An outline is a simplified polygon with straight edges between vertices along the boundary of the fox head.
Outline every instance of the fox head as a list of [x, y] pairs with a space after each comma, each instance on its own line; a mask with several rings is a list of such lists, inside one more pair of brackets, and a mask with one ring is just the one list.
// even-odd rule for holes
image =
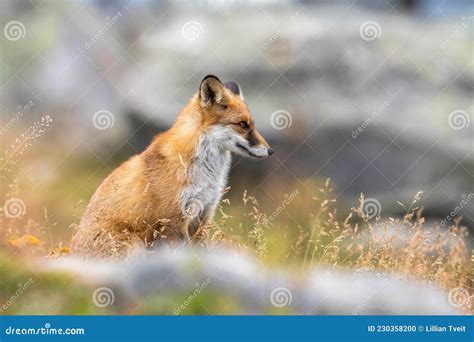
[[244, 157], [254, 159], [262, 159], [273, 154], [273, 151], [265, 140], [257, 130], [248, 108], [244, 101], [241, 90], [238, 84], [234, 82], [230, 82], [222, 83], [216, 76], [208, 75], [202, 80], [199, 91], [199, 102], [204, 125], [212, 136], [214, 141], [221, 147], [231, 152]]

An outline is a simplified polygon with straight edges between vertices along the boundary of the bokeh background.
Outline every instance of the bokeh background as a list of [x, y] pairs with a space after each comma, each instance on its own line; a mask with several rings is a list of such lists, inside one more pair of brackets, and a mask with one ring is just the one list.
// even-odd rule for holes
[[[257, 197], [263, 212], [271, 213], [294, 192], [311, 192], [330, 177], [339, 214], [342, 218], [357, 204], [361, 192], [370, 200], [377, 215], [387, 218], [406, 213], [398, 202], [409, 203], [417, 192], [423, 191], [421, 203], [427, 222], [447, 228], [456, 220], [474, 230], [473, 85], [473, 1], [413, 0], [343, 1], [117, 1], [0, 1], [0, 77], [0, 136], [2, 155], [2, 236], [12, 239], [19, 227], [39, 226], [47, 235], [49, 248], [69, 245], [73, 225], [78, 222], [87, 202], [105, 176], [130, 156], [143, 150], [155, 134], [168, 128], [207, 74], [216, 74], [222, 81], [234, 80], [239, 83], [259, 129], [276, 152], [271, 158], [258, 162], [235, 158], [230, 177], [230, 210], [239, 211], [243, 191]], [[296, 210], [285, 218], [297, 229], [301, 223]]]
[[[1, 93], [2, 143], [4, 150], [24, 131], [42, 116], [49, 115], [53, 121], [52, 127], [28, 150], [20, 171], [22, 198], [29, 212], [40, 212], [47, 206], [62, 230], [66, 229], [79, 202], [88, 200], [102, 179], [117, 165], [131, 155], [143, 150], [154, 134], [169, 127], [178, 113], [196, 91], [202, 77], [210, 73], [239, 82], [258, 127], [277, 152], [274, 157], [261, 163], [236, 160], [229, 183], [236, 191], [247, 188], [265, 203], [280, 199], [287, 187], [304, 187], [308, 180], [332, 178], [339, 198], [348, 206], [353, 205], [361, 192], [379, 201], [386, 216], [400, 210], [397, 201], [407, 201], [418, 191], [424, 191], [426, 214], [438, 220], [447, 216], [473, 190], [473, 126], [469, 124], [473, 107], [472, 3], [468, 1], [431, 1], [247, 2], [188, 2], [108, 1], [68, 2], [2, 1], [2, 28], [15, 19], [23, 25], [5, 31], [1, 41], [2, 85]], [[473, 227], [474, 201], [470, 201], [460, 212], [466, 224]]]

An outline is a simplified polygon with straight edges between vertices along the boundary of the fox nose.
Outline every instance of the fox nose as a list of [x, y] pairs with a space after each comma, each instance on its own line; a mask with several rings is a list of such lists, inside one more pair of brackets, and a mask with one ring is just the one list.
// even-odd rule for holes
[[274, 150], [273, 149], [269, 147], [267, 151], [268, 151], [268, 155], [271, 156], [274, 152]]

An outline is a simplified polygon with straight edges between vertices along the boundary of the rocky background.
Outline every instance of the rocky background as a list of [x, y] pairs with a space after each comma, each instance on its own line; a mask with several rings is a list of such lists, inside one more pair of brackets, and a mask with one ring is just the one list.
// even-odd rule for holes
[[[437, 221], [462, 216], [464, 224], [472, 227], [474, 214], [473, 187], [473, 143], [472, 108], [473, 68], [472, 64], [473, 8], [469, 1], [329, 2], [213, 3], [194, 5], [177, 2], [126, 2], [100, 1], [84, 4], [45, 2], [2, 2], [2, 24], [14, 17], [24, 24], [23, 38], [16, 40], [2, 40], [3, 60], [2, 112], [3, 130], [12, 132], [27, 127], [41, 115], [51, 115], [55, 126], [42, 141], [43, 145], [60, 142], [61, 150], [52, 152], [49, 146], [32, 153], [36, 159], [27, 170], [29, 179], [34, 178], [32, 187], [41, 189], [54, 179], [64, 177], [63, 168], [79, 163], [77, 159], [98, 164], [101, 177], [128, 155], [141, 151], [156, 133], [169, 127], [176, 115], [196, 90], [202, 77], [210, 73], [239, 82], [258, 127], [276, 150], [275, 157], [262, 163], [237, 160], [230, 178], [231, 186], [238, 190], [251, 189], [265, 204], [298, 185], [304, 187], [311, 181], [330, 177], [335, 183], [339, 199], [348, 209], [362, 192], [379, 202], [382, 215], [391, 216], [402, 210], [396, 201], [409, 201], [417, 191], [424, 191], [425, 214]], [[72, 189], [81, 192], [73, 200], [87, 200], [99, 182], [88, 173], [77, 182], [88, 191]], [[8, 147], [11, 138], [5, 133], [1, 143]], [[40, 153], [55, 154], [51, 161]]]

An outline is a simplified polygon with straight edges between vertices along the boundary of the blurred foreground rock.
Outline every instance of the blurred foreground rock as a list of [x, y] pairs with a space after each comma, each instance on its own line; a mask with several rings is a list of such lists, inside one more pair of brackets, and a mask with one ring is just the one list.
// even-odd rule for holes
[[[359, 314], [418, 315], [446, 315], [457, 314], [456, 310], [448, 303], [447, 294], [435, 288], [389, 275], [376, 274], [368, 272], [358, 273], [319, 269], [302, 277], [294, 278], [292, 274], [283, 270], [270, 270], [258, 264], [249, 257], [230, 250], [219, 249], [209, 251], [185, 249], [176, 250], [160, 249], [155, 252], [149, 252], [137, 255], [135, 259], [127, 264], [120, 264], [96, 261], [92, 262], [73, 258], [48, 261], [44, 267], [47, 272], [67, 272], [79, 281], [96, 287], [93, 300], [100, 303], [113, 304], [119, 311], [136, 314], [136, 307], [148, 302], [156, 302], [155, 297], [176, 298], [177, 294], [184, 294], [184, 299], [173, 303], [174, 309], [166, 314], [180, 314], [196, 300], [205, 308], [204, 314], [221, 314], [212, 309], [206, 310], [207, 301], [214, 296], [228, 306], [234, 306], [232, 313], [251, 314], [274, 314], [355, 315]], [[158, 307], [148, 313], [164, 313]]]

